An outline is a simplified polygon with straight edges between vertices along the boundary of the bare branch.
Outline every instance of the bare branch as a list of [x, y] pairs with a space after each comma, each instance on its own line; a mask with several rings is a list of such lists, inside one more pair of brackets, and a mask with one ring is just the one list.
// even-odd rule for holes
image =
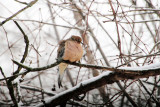
[[16, 16], [20, 13], [27, 9], [28, 8], [34, 5], [38, 0], [33, 0], [35, 1], [31, 1], [30, 4], [29, 2], [27, 6], [17, 12], [11, 16], [9, 17], [5, 20], [0, 23], [0, 27], [1, 26], [6, 23], [6, 22], [10, 20]]
[[[113, 71], [118, 73], [134, 75], [137, 75], [138, 78], [138, 75], [143, 75], [149, 73], [147, 74], [151, 76], [158, 75], [160, 74], [159, 70], [160, 72], [160, 66], [159, 68], [157, 64], [156, 66], [155, 64], [156, 68], [155, 67], [153, 69], [152, 65], [149, 65], [141, 68], [140, 67], [134, 68], [135, 67], [130, 67], [122, 68], [124, 67], [119, 68], [115, 67], [106, 67], [94, 65], [88, 64], [84, 64], [74, 63], [67, 61], [61, 59], [54, 63], [43, 67], [33, 68], [27, 66], [20, 63], [17, 63], [19, 62], [13, 60], [14, 63], [18, 65], [27, 70], [27, 71], [23, 73], [26, 73], [28, 71], [32, 71], [30, 72], [36, 71], [40, 71], [48, 69], [56, 66], [60, 63], [62, 62], [67, 63], [71, 65], [78, 66], [78, 67], [82, 67], [94, 69], [104, 70]], [[153, 65], [154, 67], [154, 63]]]
[[[65, 91], [62, 92], [56, 95], [45, 102], [45, 105], [46, 106], [55, 106], [60, 104], [74, 97], [82, 94], [87, 92], [91, 90], [102, 86], [107, 84], [111, 84], [120, 80], [133, 79], [141, 78], [145, 78], [150, 76], [159, 75], [160, 73], [160, 68], [158, 69], [148, 70], [148, 71], [138, 74], [134, 73], [136, 74], [131, 74], [124, 72], [116, 72], [108, 74], [109, 73], [105, 73], [87, 80], [80, 83], [74, 87]], [[40, 104], [36, 107], [42, 107], [44, 106], [43, 104]]]

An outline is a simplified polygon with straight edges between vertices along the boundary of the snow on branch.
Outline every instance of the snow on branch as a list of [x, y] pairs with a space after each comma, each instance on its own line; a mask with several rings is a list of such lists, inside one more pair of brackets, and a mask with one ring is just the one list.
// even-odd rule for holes
[[[80, 83], [74, 87], [70, 89], [60, 93], [50, 98], [49, 100], [45, 101], [45, 102], [46, 105], [51, 106], [59, 105], [60, 104], [78, 96], [87, 92], [93, 89], [98, 88], [102, 86], [107, 84], [111, 84], [120, 80], [132, 79], [147, 78], [145, 77], [160, 75], [160, 63], [154, 64], [149, 65], [140, 67], [118, 67], [120, 68], [112, 67], [107, 67], [94, 65], [88, 64], [72, 63], [68, 61], [65, 61], [61, 59], [60, 59], [55, 62], [55, 63], [42, 67], [35, 68], [29, 67], [18, 62], [14, 60], [13, 61], [15, 64], [27, 70], [25, 71], [14, 75], [10, 77], [7, 77], [0, 80], [4, 80], [16, 77], [19, 75], [22, 75], [31, 72], [46, 70], [48, 69], [56, 66], [62, 62], [67, 63], [71, 65], [93, 69], [105, 70], [103, 71], [105, 72], [96, 77], [92, 77], [92, 78], [87, 80]], [[45, 103], [39, 104], [38, 107], [44, 106], [43, 105]], [[111, 72], [112, 71], [114, 72]]]
[[[118, 67], [120, 68], [112, 67], [106, 67], [94, 65], [87, 64], [73, 63], [61, 59], [59, 60], [58, 60], [54, 63], [43, 67], [35, 68], [29, 67], [18, 62], [13, 60], [14, 63], [23, 68], [27, 70], [26, 72], [28, 73], [29, 72], [45, 70], [56, 66], [60, 63], [63, 62], [67, 63], [71, 65], [93, 69], [107, 70], [105, 72], [100, 75], [96, 77], [92, 77], [92, 78], [87, 80], [80, 83], [74, 87], [70, 89], [60, 93], [51, 98], [45, 102], [45, 104], [49, 106], [53, 106], [61, 104], [63, 102], [65, 102], [77, 96], [85, 93], [91, 90], [102, 86], [107, 84], [111, 84], [120, 80], [133, 79], [145, 78], [151, 76], [160, 75], [160, 63], [154, 64], [149, 65], [140, 67]], [[44, 103], [38, 106], [39, 107], [43, 106]], [[112, 71], [114, 72], [111, 72]]]
[[[158, 75], [160, 74], [160, 63], [158, 64], [154, 64], [142, 67], [131, 67], [115, 69], [115, 70], [120, 71], [122, 70], [122, 72], [105, 72], [100, 75], [96, 77], [91, 77], [93, 78], [84, 81], [80, 83], [74, 87], [65, 91], [62, 92], [52, 97], [45, 101], [45, 106], [55, 106], [63, 103], [64, 102], [68, 101], [70, 99], [75, 98], [75, 97], [85, 93], [91, 90], [102, 86], [107, 84], [111, 84], [120, 80], [130, 79], [134, 79], [143, 78], [151, 76]], [[42, 104], [37, 105], [37, 107], [41, 107], [44, 106], [44, 103], [40, 103]], [[124, 71], [133, 71], [136, 73], [129, 73]]]

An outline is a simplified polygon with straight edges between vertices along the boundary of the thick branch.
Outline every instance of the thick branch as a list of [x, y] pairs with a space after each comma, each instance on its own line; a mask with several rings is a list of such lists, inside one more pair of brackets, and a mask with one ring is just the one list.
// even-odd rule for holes
[[81, 64], [77, 63], [73, 63], [59, 59], [61, 60], [57, 60], [57, 62], [53, 63], [53, 64], [42, 67], [36, 68], [32, 68], [24, 65], [13, 60], [14, 63], [23, 68], [27, 70], [26, 72], [19, 74], [20, 75], [25, 74], [23, 73], [28, 73], [28, 71], [39, 71], [48, 69], [54, 67], [60, 63], [63, 62], [67, 63], [71, 65], [75, 65], [76, 66], [89, 68], [96, 69], [107, 70], [112, 71], [116, 71], [112, 73], [111, 72], [108, 76], [108, 72], [105, 72], [105, 74], [102, 74], [96, 77], [94, 77], [88, 80], [81, 83], [73, 88], [63, 92], [59, 94], [52, 98], [53, 99], [49, 102], [46, 102], [49, 106], [58, 105], [62, 103], [63, 102], [65, 102], [74, 97], [87, 92], [91, 90], [102, 86], [107, 84], [111, 84], [120, 80], [131, 79], [147, 78], [145, 77], [160, 75], [160, 64], [154, 64], [146, 66], [140, 67], [135, 67], [137, 68], [131, 67], [123, 67], [119, 68], [111, 67], [106, 67], [93, 65]]
[[[64, 91], [59, 94], [56, 95], [49, 100], [46, 101], [46, 107], [48, 107], [49, 105], [49, 107], [58, 105], [74, 97], [87, 92], [91, 90], [102, 86], [107, 84], [111, 84], [120, 80], [132, 79], [145, 78], [151, 76], [159, 75], [160, 73], [160, 68], [151, 70], [146, 71], [148, 70], [142, 71], [143, 72], [139, 74], [139, 75], [135, 73], [136, 74], [131, 74], [124, 72], [118, 72], [110, 73], [109, 76], [107, 72], [96, 77], [94, 77], [85, 81], [82, 82], [76, 86], [68, 90]], [[41, 104], [36, 107], [42, 107], [45, 105]]]
[[[53, 106], [58, 105], [71, 99], [74, 97], [87, 92], [93, 89], [98, 88], [102, 86], [107, 84], [111, 84], [120, 80], [133, 79], [145, 78], [151, 76], [160, 75], [160, 64], [156, 64], [140, 67], [135, 68], [131, 67], [124, 68], [124, 67], [119, 68], [111, 67], [106, 67], [93, 65], [81, 64], [77, 63], [73, 63], [66, 61], [62, 60], [58, 60], [57, 62], [47, 66], [38, 68], [34, 68], [28, 67], [22, 64], [15, 61], [12, 61], [16, 64], [27, 70], [32, 71], [39, 71], [48, 69], [57, 65], [62, 62], [68, 63], [68, 64], [77, 66], [82, 67], [90, 68], [95, 69], [107, 70], [112, 71], [116, 71], [112, 73], [111, 72], [108, 76], [108, 73], [102, 74], [96, 77], [94, 77], [88, 80], [81, 83], [73, 88], [63, 92], [53, 97], [51, 98], [53, 99], [49, 101], [51, 102], [47, 102], [45, 103], [49, 106]], [[39, 105], [42, 106], [43, 106], [43, 104]]]
[[[29, 41], [28, 37], [24, 32], [22, 28], [20, 26], [15, 20], [14, 22], [17, 26], [23, 35], [24, 36], [24, 40], [25, 44], [26, 44], [24, 53], [22, 58], [20, 62], [23, 63], [25, 60], [27, 56], [28, 52], [29, 45]], [[17, 70], [12, 74], [14, 75], [19, 73], [19, 71], [23, 68], [20, 66], [18, 66]], [[17, 76], [13, 77], [15, 78], [10, 78], [9, 81], [13, 81], [16, 77], [19, 77]]]

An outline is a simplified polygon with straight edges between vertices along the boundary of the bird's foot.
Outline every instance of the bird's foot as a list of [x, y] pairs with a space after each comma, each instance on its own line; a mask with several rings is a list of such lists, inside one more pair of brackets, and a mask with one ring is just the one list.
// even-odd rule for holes
[[62, 61], [64, 59], [62, 58], [56, 58], [57, 62]]

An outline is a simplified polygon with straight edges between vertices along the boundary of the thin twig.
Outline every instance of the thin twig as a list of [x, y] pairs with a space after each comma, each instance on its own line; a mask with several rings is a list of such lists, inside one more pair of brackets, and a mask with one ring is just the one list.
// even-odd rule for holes
[[34, 5], [38, 0], [33, 0], [35, 1], [31, 1], [30, 4], [29, 2], [27, 6], [17, 12], [11, 16], [9, 17], [5, 20], [0, 23], [0, 27], [1, 26], [6, 23], [6, 22], [10, 20], [25, 10], [30, 7]]
[[[14, 60], [12, 60], [13, 62], [19, 66], [20, 66], [28, 71], [25, 72], [29, 71], [33, 71], [31, 72], [38, 71], [46, 70], [53, 67], [54, 67], [60, 63], [62, 62], [72, 65], [80, 67], [82, 67], [94, 69], [105, 70], [117, 72], [122, 73], [131, 74], [135, 74], [139, 75], [144, 73], [145, 72], [152, 72], [153, 70], [153, 73], [158, 72], [160, 69], [160, 68], [156, 67], [158, 68], [151, 69], [153, 68], [147, 69], [147, 66], [146, 69], [134, 69], [136, 68], [132, 69], [131, 67], [127, 67], [130, 69], [125, 68], [127, 69], [124, 68], [123, 70], [123, 68], [111, 67], [97, 66], [99, 65], [84, 64], [74, 63], [67, 61], [61, 59], [54, 63], [43, 67], [33, 68], [29, 67], [18, 62]], [[25, 73], [24, 71], [23, 73]]]

